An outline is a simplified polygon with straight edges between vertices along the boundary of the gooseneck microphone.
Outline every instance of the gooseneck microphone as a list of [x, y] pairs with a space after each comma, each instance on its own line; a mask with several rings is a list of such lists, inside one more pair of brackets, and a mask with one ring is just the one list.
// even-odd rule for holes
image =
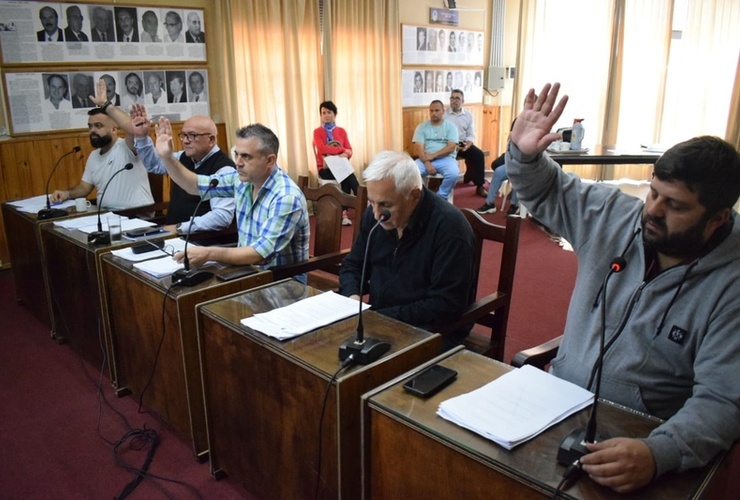
[[133, 169], [133, 163], [127, 163], [124, 167], [114, 173], [110, 178], [104, 187], [103, 191], [100, 194], [98, 202], [97, 219], [97, 231], [91, 232], [88, 236], [88, 244], [99, 245], [110, 244], [110, 235], [108, 231], [103, 231], [102, 226], [101, 217], [102, 203], [104, 196], [107, 192], [108, 187], [114, 178], [119, 174], [124, 171]]
[[363, 312], [363, 304], [362, 299], [366, 268], [369, 252], [371, 238], [373, 233], [381, 223], [387, 221], [391, 216], [390, 211], [384, 208], [380, 213], [377, 221], [368, 234], [361, 273], [360, 288], [359, 292], [360, 298], [358, 321], [356, 332], [356, 337], [348, 339], [342, 343], [339, 349], [339, 359], [343, 362], [351, 356], [353, 360], [356, 364], [365, 365], [374, 362], [390, 349], [390, 344], [386, 342], [375, 339], [364, 339]]
[[605, 349], [607, 298], [607, 283], [611, 276], [624, 270], [627, 263], [623, 255], [612, 259], [609, 270], [604, 279], [601, 290], [603, 298], [603, 303], [601, 309], [601, 329], [599, 353], [591, 377], [589, 384], [595, 379], [594, 400], [586, 427], [575, 429], [565, 437], [560, 446], [557, 456], [558, 462], [564, 465], [570, 466], [579, 461], [582, 456], [589, 453], [586, 444], [596, 442], [597, 416], [598, 404], [602, 374], [602, 368], [606, 349]]
[[55, 171], [63, 159], [69, 155], [81, 151], [79, 144], [70, 151], [61, 156], [54, 165], [47, 179], [45, 191], [46, 197], [46, 208], [40, 210], [37, 214], [37, 219], [42, 220], [56, 218], [69, 215], [69, 212], [63, 209], [57, 208], [51, 208], [49, 193], [49, 187], [50, 181]]
[[191, 216], [190, 220], [188, 233], [186, 234], [184, 248], [183, 247], [184, 257], [183, 263], [184, 268], [173, 273], [171, 278], [173, 285], [188, 286], [194, 286], [212, 277], [214, 273], [200, 270], [191, 270], [189, 260], [187, 253], [187, 248], [194, 218], [196, 215], [201, 204], [205, 199], [210, 190], [219, 185], [219, 180], [214, 178], [210, 180], [208, 188], [198, 202]]

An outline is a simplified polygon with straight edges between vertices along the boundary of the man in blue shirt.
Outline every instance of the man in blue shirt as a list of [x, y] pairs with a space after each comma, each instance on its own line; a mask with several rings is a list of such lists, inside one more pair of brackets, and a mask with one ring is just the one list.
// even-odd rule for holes
[[457, 126], [448, 121], [444, 120], [444, 104], [439, 100], [433, 100], [429, 107], [430, 120], [424, 122], [417, 126], [412, 141], [415, 145], [417, 158], [416, 163], [422, 177], [429, 175], [435, 175], [439, 173], [443, 178], [438, 194], [444, 198], [448, 199], [457, 181], [459, 170], [456, 159], [456, 150], [459, 136]]
[[[212, 175], [198, 175], [182, 166], [173, 156], [172, 129], [168, 119], [160, 117], [156, 129], [156, 150], [172, 180], [189, 193], [204, 196], [208, 190], [207, 197], [230, 197], [235, 199], [238, 234], [238, 247], [189, 247], [187, 251], [190, 266], [199, 266], [208, 261], [215, 261], [236, 265], [257, 265], [264, 268], [307, 261], [310, 230], [306, 201], [302, 191], [277, 164], [279, 140], [270, 129], [260, 124], [254, 124], [238, 129], [235, 148], [237, 172]], [[175, 255], [177, 261], [184, 261], [184, 253], [180, 252]], [[208, 191], [212, 179], [218, 180], [218, 185]]]

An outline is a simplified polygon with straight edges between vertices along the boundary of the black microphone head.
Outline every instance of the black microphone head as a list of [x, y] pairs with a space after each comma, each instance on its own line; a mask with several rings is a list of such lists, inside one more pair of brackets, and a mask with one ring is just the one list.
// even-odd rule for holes
[[210, 180], [209, 185], [210, 188], [214, 188], [218, 186], [219, 182], [219, 180], [215, 178], [214, 178]]
[[627, 263], [625, 259], [622, 257], [616, 257], [611, 261], [610, 266], [611, 270], [615, 273], [618, 273], [625, 269]]
[[81, 151], [81, 147], [78, 145], [76, 146], [74, 146], [72, 151], [76, 153]]
[[129, 170], [133, 169], [134, 165], [131, 163], [127, 163], [124, 167], [125, 170]]
[[384, 222], [390, 219], [391, 215], [390, 211], [387, 209], [382, 209], [380, 212], [378, 220], [380, 222]]

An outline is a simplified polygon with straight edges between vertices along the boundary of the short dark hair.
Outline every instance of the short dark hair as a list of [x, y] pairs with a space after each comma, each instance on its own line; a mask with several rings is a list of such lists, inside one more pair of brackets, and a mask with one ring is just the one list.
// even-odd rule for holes
[[451, 95], [455, 93], [459, 93], [464, 100], [464, 92], [460, 89], [453, 89], [450, 94]]
[[332, 102], [332, 101], [329, 100], [322, 102], [319, 107], [319, 109], [320, 113], [322, 108], [325, 108], [331, 111], [336, 115], [338, 113], [336, 105]]
[[47, 85], [50, 86], [51, 84], [51, 79], [53, 78], [57, 78], [61, 80], [64, 84], [65, 88], [65, 92], [67, 90], [69, 86], [68, 82], [64, 76], [60, 74], [55, 73], [47, 76], [46, 81], [47, 81]]
[[445, 105], [444, 104], [441, 100], [437, 99], [436, 99], [432, 101], [431, 101], [429, 106], [431, 107], [433, 104], [437, 103], [441, 105], [443, 109], [445, 109]]
[[237, 130], [236, 135], [239, 138], [246, 139], [252, 137], [257, 137], [261, 143], [260, 152], [266, 156], [273, 154], [277, 155], [279, 150], [279, 140], [272, 130], [260, 123], [248, 125]]
[[106, 114], [107, 117], [107, 115], [103, 110], [103, 109], [99, 107], [96, 107], [89, 109], [87, 113], [89, 116], [93, 116], [99, 114]]
[[677, 144], [666, 151], [656, 162], [653, 173], [658, 179], [668, 181], [682, 181], [692, 191], [697, 193], [701, 204], [707, 208], [710, 216], [722, 209], [732, 207], [740, 196], [740, 154], [731, 144], [718, 137], [710, 136], [701, 136]]

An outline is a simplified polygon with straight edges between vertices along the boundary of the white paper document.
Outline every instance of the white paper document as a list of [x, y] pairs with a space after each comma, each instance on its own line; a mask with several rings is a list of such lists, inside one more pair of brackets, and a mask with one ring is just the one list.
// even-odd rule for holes
[[[29, 213], [36, 213], [40, 210], [46, 208], [46, 195], [40, 195], [34, 197], [8, 202], [8, 204], [16, 207], [20, 212]], [[55, 203], [51, 202], [51, 207], [63, 209], [75, 207], [75, 201], [72, 199], [63, 202]]]
[[576, 385], [526, 364], [521, 368], [510, 371], [492, 382], [474, 391], [442, 402], [437, 412], [441, 417], [510, 449], [530, 439], [574, 413], [590, 405], [593, 401], [594, 394]]
[[324, 162], [331, 172], [336, 180], [340, 183], [355, 172], [351, 164], [347, 158], [342, 156], [324, 156]]
[[138, 262], [133, 265], [133, 267], [149, 274], [155, 277], [160, 278], [167, 276], [184, 267], [183, 263], [179, 263], [170, 256], [168, 255], [162, 258], [147, 260], [142, 262]]
[[[85, 216], [53, 222], [56, 225], [71, 230], [76, 229], [84, 233], [88, 234], [98, 230], [98, 214]], [[138, 228], [154, 226], [155, 224], [149, 221], [133, 218], [121, 217], [121, 227], [122, 231], [127, 231]], [[108, 230], [107, 218], [110, 213], [106, 212], [100, 214], [100, 219], [103, 232]]]
[[[277, 339], [283, 340], [295, 337], [321, 327], [359, 313], [360, 304], [355, 300], [330, 291], [304, 299], [287, 306], [262, 313], [240, 320], [243, 325]], [[362, 304], [363, 310], [370, 308], [369, 304]]]

